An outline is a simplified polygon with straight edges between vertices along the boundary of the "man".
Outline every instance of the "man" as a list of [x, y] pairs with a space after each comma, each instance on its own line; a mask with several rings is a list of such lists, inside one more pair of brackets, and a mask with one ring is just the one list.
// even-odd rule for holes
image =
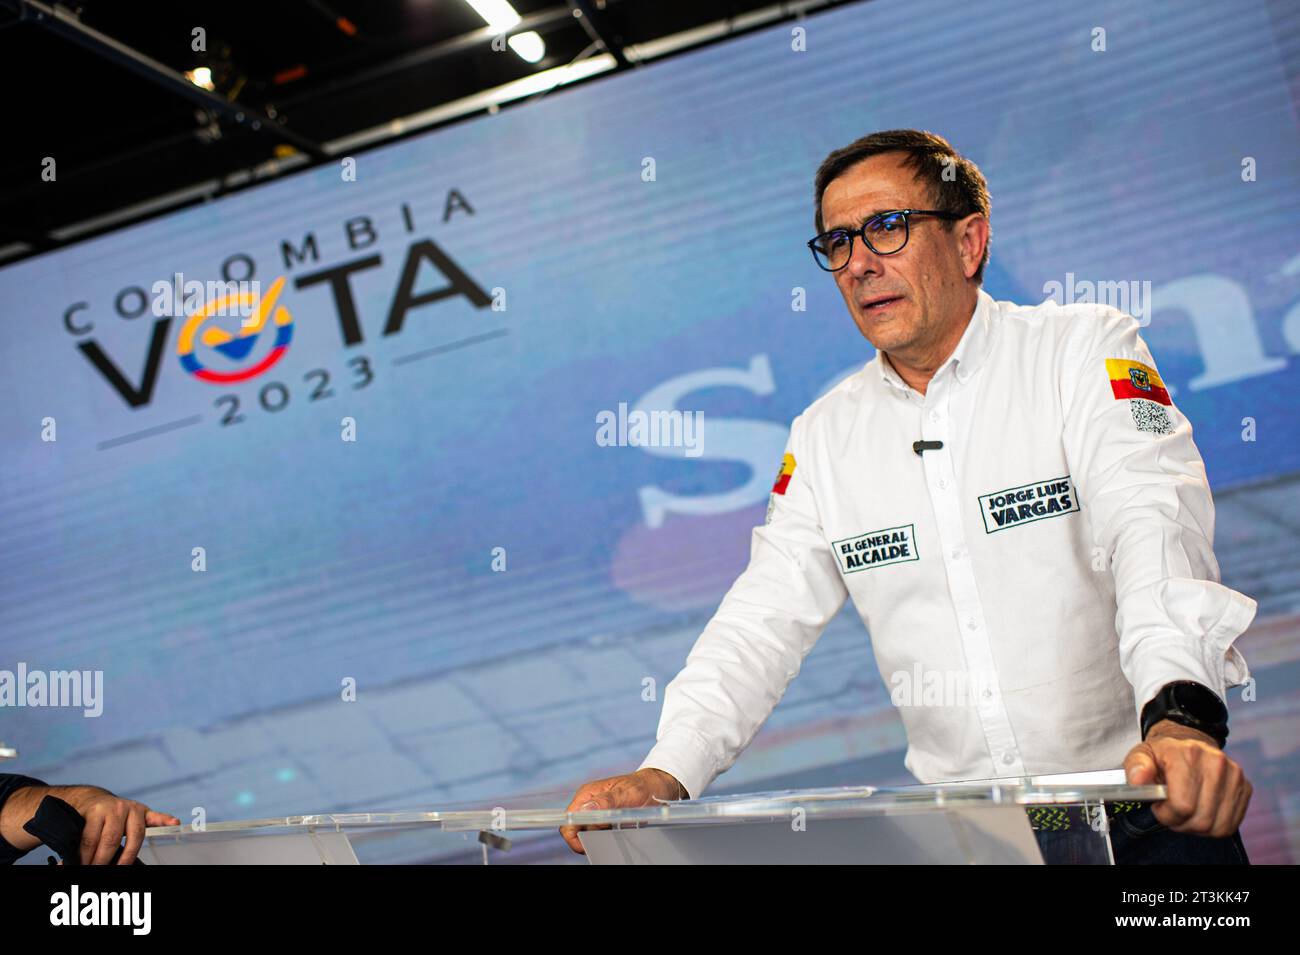
[[[1249, 678], [1245, 661], [1231, 643], [1253, 620], [1256, 602], [1221, 585], [1212, 549], [1214, 508], [1189, 421], [1175, 408], [1132, 316], [1092, 303], [1027, 307], [994, 300], [980, 288], [989, 252], [989, 196], [982, 173], [942, 138], [927, 132], [900, 130], [872, 134], [828, 156], [816, 174], [814, 258], [833, 277], [855, 323], [878, 355], [795, 418], [764, 526], [753, 531], [751, 558], [666, 691], [657, 743], [636, 773], [585, 783], [570, 810], [642, 806], [661, 799], [697, 798], [751, 741], [826, 626], [850, 595], [869, 631], [880, 672], [895, 689], [918, 673], [966, 691], [934, 701], [919, 688], [899, 707], [909, 743], [904, 765], [924, 783], [1124, 767], [1130, 783], [1164, 782], [1169, 794], [1141, 819], [1112, 827], [1118, 861], [1246, 861], [1237, 832], [1252, 791], [1240, 767], [1224, 754], [1226, 689]], [[574, 851], [582, 851], [573, 826], [562, 833]]]
[[35, 815], [43, 798], [49, 794], [66, 802], [85, 819], [79, 854], [81, 864], [110, 864], [119, 847], [123, 847], [117, 863], [131, 866], [139, 853], [147, 826], [179, 826], [180, 820], [176, 817], [155, 811], [138, 802], [121, 798], [102, 788], [91, 786], [49, 786], [40, 780], [22, 775], [0, 774], [0, 864], [10, 864], [41, 844], [23, 828]]

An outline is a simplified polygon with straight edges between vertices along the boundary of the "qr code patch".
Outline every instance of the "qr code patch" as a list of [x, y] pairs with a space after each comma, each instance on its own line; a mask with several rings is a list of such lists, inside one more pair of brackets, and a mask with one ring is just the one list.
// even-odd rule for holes
[[1135, 424], [1138, 430], [1158, 434], [1171, 434], [1174, 430], [1171, 418], [1166, 408], [1159, 403], [1143, 399], [1130, 399], [1130, 405]]

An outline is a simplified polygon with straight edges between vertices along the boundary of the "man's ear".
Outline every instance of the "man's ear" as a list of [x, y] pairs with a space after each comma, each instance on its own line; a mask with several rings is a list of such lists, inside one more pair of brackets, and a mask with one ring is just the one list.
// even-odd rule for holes
[[955, 227], [965, 278], [970, 279], [975, 275], [983, 259], [983, 255], [989, 239], [990, 229], [988, 219], [980, 213], [974, 213], [956, 222]]

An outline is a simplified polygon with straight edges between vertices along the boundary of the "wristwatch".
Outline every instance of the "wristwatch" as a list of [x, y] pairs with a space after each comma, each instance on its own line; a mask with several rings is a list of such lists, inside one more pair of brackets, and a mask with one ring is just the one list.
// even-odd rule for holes
[[1201, 731], [1215, 738], [1220, 748], [1224, 746], [1228, 733], [1228, 712], [1226, 706], [1216, 693], [1203, 685], [1193, 681], [1175, 681], [1165, 685], [1156, 696], [1145, 705], [1141, 714], [1141, 730], [1144, 741], [1152, 726], [1164, 719]]

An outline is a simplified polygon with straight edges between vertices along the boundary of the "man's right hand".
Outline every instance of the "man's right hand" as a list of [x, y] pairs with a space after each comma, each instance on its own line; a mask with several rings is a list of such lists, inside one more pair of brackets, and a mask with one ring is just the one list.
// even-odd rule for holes
[[[688, 798], [688, 794], [675, 777], [662, 770], [645, 768], [631, 774], [611, 777], [586, 783], [578, 789], [566, 811], [570, 812], [644, 807], [662, 802]], [[559, 831], [573, 852], [585, 854], [578, 836], [579, 829], [609, 829], [608, 825], [594, 826], [564, 826]]]

